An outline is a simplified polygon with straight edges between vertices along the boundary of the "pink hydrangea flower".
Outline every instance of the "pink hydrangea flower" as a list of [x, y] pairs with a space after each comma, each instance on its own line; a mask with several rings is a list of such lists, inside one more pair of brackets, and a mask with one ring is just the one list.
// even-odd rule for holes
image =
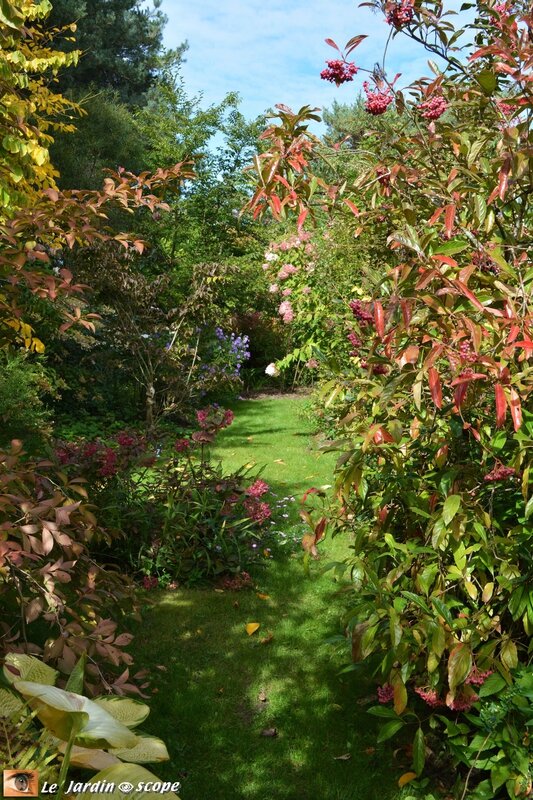
[[268, 492], [270, 487], [266, 482], [260, 479], [258, 479], [245, 491], [248, 496], [257, 498], [262, 496]]
[[262, 524], [271, 517], [272, 513], [270, 506], [265, 502], [260, 502], [256, 497], [249, 497], [244, 502], [244, 506], [248, 517], [255, 522], [260, 525]]
[[278, 308], [278, 312], [282, 318], [284, 323], [288, 324], [292, 322], [294, 318], [294, 312], [291, 303], [288, 301], [283, 301]]

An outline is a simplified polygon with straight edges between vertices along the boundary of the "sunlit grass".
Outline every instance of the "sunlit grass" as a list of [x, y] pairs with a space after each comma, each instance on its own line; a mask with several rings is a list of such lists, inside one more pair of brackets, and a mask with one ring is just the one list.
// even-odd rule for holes
[[[207, 589], [180, 590], [156, 595], [136, 640], [136, 661], [152, 668], [157, 692], [150, 702], [153, 711], [148, 721], [150, 730], [168, 743], [172, 763], [157, 765], [156, 771], [162, 778], [182, 780], [181, 800], [388, 800], [399, 797], [395, 782], [400, 768], [393, 760], [391, 747], [375, 748], [375, 721], [365, 711], [364, 698], [374, 690], [362, 672], [340, 673], [347, 660], [347, 647], [337, 651], [326, 639], [343, 633], [345, 603], [331, 572], [321, 574], [321, 564], [345, 554], [347, 544], [337, 539], [320, 562], [306, 575], [299, 550], [286, 549], [285, 555], [254, 571], [255, 589], [236, 592]], [[236, 422], [221, 436], [217, 452], [228, 470], [253, 462], [264, 467], [262, 475], [279, 497], [297, 497], [287, 505], [289, 517], [277, 519], [275, 528], [290, 534], [298, 525], [298, 496], [310, 486], [327, 484], [331, 480], [333, 456], [321, 457], [310, 446], [309, 427], [298, 414], [303, 400], [289, 398], [242, 401], [235, 406]], [[249, 637], [244, 629], [247, 622], [260, 622], [259, 630]], [[277, 736], [262, 736], [267, 729], [276, 729]]]

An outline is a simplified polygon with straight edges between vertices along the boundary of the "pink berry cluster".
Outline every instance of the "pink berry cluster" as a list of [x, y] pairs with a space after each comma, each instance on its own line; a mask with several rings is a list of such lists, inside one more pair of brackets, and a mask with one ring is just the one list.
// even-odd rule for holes
[[510, 478], [516, 474], [516, 470], [511, 467], [507, 467], [501, 464], [499, 464], [484, 476], [484, 482], [493, 482], [504, 481]]
[[436, 690], [422, 687], [415, 687], [414, 691], [431, 707], [441, 707], [445, 705], [444, 701], [440, 699]]
[[486, 252], [480, 249], [472, 255], [472, 263], [484, 273], [498, 275], [501, 269], [497, 265]]
[[380, 165], [376, 167], [375, 171], [378, 178], [378, 182], [382, 185], [386, 187], [390, 186], [390, 170], [383, 166]]
[[465, 681], [465, 684], [480, 686], [484, 683], [489, 676], [493, 674], [493, 670], [480, 671], [478, 667], [474, 666]]
[[373, 317], [371, 313], [366, 309], [364, 307], [361, 301], [352, 301], [348, 304], [354, 316], [358, 321], [361, 327], [364, 328], [373, 323]]
[[475, 694], [468, 695], [466, 694], [456, 696], [449, 706], [452, 710], [457, 711], [469, 711], [474, 703], [479, 700], [479, 696]]
[[379, 703], [384, 704], [393, 700], [394, 696], [394, 690], [393, 686], [389, 684], [385, 684], [385, 685], [378, 687], [377, 690], [378, 699]]
[[327, 68], [320, 73], [320, 77], [324, 80], [334, 83], [338, 86], [346, 82], [352, 81], [358, 70], [357, 66], [353, 63], [338, 59], [339, 60], [327, 60]]
[[514, 107], [503, 100], [497, 100], [496, 103], [498, 109], [502, 115], [508, 118], [512, 115], [514, 111]]
[[434, 95], [433, 97], [426, 101], [419, 104], [417, 107], [420, 112], [422, 117], [429, 120], [437, 120], [444, 114], [448, 107], [448, 104], [442, 95]]
[[414, 11], [410, 0], [402, 0], [399, 2], [387, 4], [387, 12], [386, 19], [387, 23], [398, 29], [412, 21], [414, 15]]
[[354, 349], [350, 352], [350, 356], [355, 357], [359, 356], [359, 348], [363, 345], [361, 340], [354, 331], [350, 331], [347, 335], [348, 340]]
[[377, 88], [375, 90], [371, 90], [369, 84], [365, 81], [363, 84], [363, 89], [367, 98], [365, 105], [365, 111], [375, 116], [380, 115], [386, 112], [388, 107], [394, 98], [389, 89], [383, 91]]
[[371, 367], [371, 370], [372, 374], [377, 375], [384, 375], [388, 374], [388, 370], [389, 371], [387, 366], [383, 364], [376, 364]]
[[459, 355], [462, 363], [473, 363], [477, 361], [477, 355], [472, 349], [470, 344], [467, 340], [463, 340], [459, 347]]

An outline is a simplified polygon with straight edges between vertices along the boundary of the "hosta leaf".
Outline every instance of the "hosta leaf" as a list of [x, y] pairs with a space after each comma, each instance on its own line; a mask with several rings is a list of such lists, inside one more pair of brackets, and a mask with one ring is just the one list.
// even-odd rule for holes
[[150, 709], [148, 705], [132, 698], [112, 696], [96, 697], [94, 702], [102, 708], [114, 718], [129, 728], [134, 728], [145, 720], [150, 713]]
[[16, 690], [25, 697], [41, 722], [57, 738], [67, 742], [73, 731], [76, 731], [75, 744], [90, 748], [133, 747], [136, 743], [136, 736], [125, 726], [115, 719], [96, 703], [81, 695], [59, 689], [54, 687], [26, 681], [17, 681], [14, 685]]
[[[105, 782], [102, 791], [95, 791], [87, 790], [77, 795], [77, 800], [94, 800], [98, 798], [102, 800], [108, 800], [110, 795], [105, 790], [105, 784], [115, 783], [115, 789], [112, 795], [115, 800], [179, 800], [178, 796], [169, 789], [165, 791], [144, 791], [134, 787], [134, 791], [122, 792], [119, 787], [121, 783], [131, 784], [137, 788], [139, 784], [158, 783], [163, 787], [163, 782], [158, 779], [155, 775], [139, 765], [122, 763], [105, 769], [93, 776], [90, 782], [91, 786], [100, 782]], [[169, 786], [173, 785], [168, 782], [164, 786]]]
[[142, 763], [157, 762], [169, 760], [169, 755], [165, 744], [160, 738], [141, 734], [137, 734], [137, 743], [133, 748], [125, 749], [115, 749], [110, 751], [124, 762]]
[[41, 684], [53, 686], [58, 675], [58, 671], [32, 656], [16, 653], [10, 653], [5, 657], [4, 674], [7, 680], [12, 684], [16, 681], [30, 681]]
[[13, 717], [24, 708], [24, 704], [19, 697], [12, 692], [6, 689], [0, 688], [0, 718], [7, 719]]

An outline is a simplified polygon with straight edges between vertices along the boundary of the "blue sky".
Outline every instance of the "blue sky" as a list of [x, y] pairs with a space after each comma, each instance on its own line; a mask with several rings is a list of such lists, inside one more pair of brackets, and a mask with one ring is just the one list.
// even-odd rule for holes
[[[337, 89], [334, 85], [320, 79], [320, 72], [325, 66], [325, 59], [335, 58], [335, 51], [323, 42], [326, 37], [332, 38], [341, 46], [354, 35], [363, 33], [370, 35], [351, 55], [356, 64], [369, 68], [381, 59], [389, 28], [382, 15], [375, 15], [370, 8], [360, 9], [354, 0], [163, 0], [161, 9], [169, 18], [165, 34], [165, 44], [170, 48], [186, 40], [190, 43], [182, 73], [188, 94], [202, 93], [206, 105], [220, 101], [228, 91], [238, 91], [242, 101], [241, 109], [246, 117], [252, 118], [281, 102], [295, 109], [307, 104], [323, 108], [331, 105], [334, 99], [350, 103], [356, 96], [365, 78], [364, 74], [359, 74], [354, 81]], [[390, 45], [387, 60], [387, 74], [392, 77], [397, 71], [403, 74], [397, 86], [404, 86], [417, 77], [428, 74], [427, 55], [401, 34]]]

